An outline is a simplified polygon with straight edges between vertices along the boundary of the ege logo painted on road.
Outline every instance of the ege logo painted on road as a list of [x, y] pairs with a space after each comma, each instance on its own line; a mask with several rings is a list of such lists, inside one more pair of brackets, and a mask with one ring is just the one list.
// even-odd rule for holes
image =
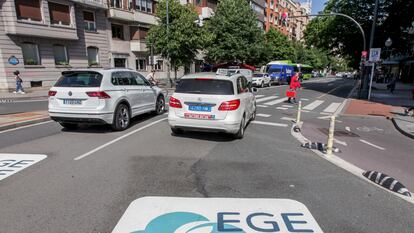
[[113, 233], [219, 233], [231, 232], [238, 233], [263, 232], [323, 232], [307, 208], [301, 203], [293, 200], [285, 199], [247, 199], [225, 198], [186, 198], [164, 197], [143, 197], [132, 202], [113, 231]]

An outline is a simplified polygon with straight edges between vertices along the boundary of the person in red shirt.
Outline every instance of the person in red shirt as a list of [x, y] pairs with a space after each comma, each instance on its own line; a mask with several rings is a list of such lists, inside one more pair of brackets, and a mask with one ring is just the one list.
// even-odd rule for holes
[[[297, 89], [301, 88], [301, 84], [299, 80], [300, 75], [299, 71], [298, 73], [294, 74], [294, 76], [292, 76], [290, 83], [290, 90], [295, 91], [296, 93]], [[296, 97], [297, 96], [293, 97], [293, 103], [296, 103]], [[288, 97], [288, 102], [292, 103], [291, 102], [292, 97]]]

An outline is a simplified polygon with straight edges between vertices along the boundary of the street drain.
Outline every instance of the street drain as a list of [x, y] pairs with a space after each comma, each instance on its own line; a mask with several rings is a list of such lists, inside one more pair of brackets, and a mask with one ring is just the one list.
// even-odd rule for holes
[[405, 196], [411, 197], [411, 194], [404, 185], [397, 180], [383, 173], [381, 173], [377, 171], [365, 171], [364, 173], [363, 171], [363, 176], [367, 178], [377, 184], [385, 188], [394, 192], [396, 192]]
[[[360, 136], [352, 132], [344, 130], [335, 130], [334, 132], [334, 136], [343, 137], [358, 137]], [[318, 128], [319, 131], [326, 135], [328, 135], [329, 131], [327, 128]]]

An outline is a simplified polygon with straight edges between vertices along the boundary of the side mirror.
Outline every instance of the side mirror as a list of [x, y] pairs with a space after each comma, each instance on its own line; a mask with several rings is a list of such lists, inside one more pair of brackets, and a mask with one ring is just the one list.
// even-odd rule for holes
[[253, 93], [258, 93], [258, 89], [255, 87], [253, 87], [252, 90]]

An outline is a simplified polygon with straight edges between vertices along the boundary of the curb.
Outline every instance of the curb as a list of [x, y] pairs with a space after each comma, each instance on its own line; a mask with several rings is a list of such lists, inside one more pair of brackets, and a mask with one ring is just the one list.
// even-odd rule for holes
[[[334, 154], [328, 156], [317, 150], [310, 149], [310, 150], [323, 159], [338, 167], [343, 169], [348, 172], [363, 180], [369, 184], [374, 185], [374, 186], [387, 192], [394, 196], [398, 197], [412, 204], [414, 204], [414, 197], [407, 197], [391, 191], [383, 187], [376, 184], [365, 178], [362, 174], [365, 171], [355, 165], [344, 160]], [[291, 128], [291, 135], [302, 144], [306, 142], [309, 142], [309, 140], [303, 136], [300, 132], [294, 132], [295, 123]]]
[[24, 121], [7, 125], [3, 126], [0, 126], [0, 134], [2, 130], [3, 131], [12, 129], [24, 126], [27, 126], [33, 124], [40, 123], [44, 122], [49, 121], [51, 120], [49, 116], [40, 118], [37, 119]]
[[391, 120], [395, 128], [402, 134], [412, 139], [414, 139], [414, 135], [407, 132], [402, 129], [398, 124], [395, 119], [396, 118], [392, 118]]

